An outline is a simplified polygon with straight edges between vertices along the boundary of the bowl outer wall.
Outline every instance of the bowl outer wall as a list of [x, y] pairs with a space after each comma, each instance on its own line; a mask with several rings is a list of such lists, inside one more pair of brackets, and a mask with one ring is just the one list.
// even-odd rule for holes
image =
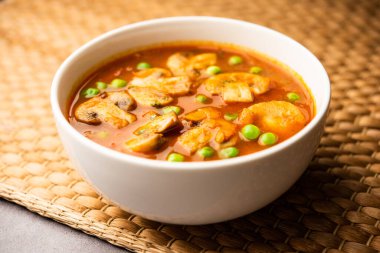
[[309, 162], [318, 144], [322, 132], [323, 122], [320, 127], [314, 128], [309, 135], [305, 136], [294, 144], [287, 147], [273, 157], [265, 157], [242, 163], [238, 166], [234, 165], [228, 165], [218, 170], [202, 170], [202, 168], [194, 168], [193, 171], [187, 170], [180, 171], [176, 170], [156, 170], [148, 167], [106, 158], [87, 148], [66, 132], [65, 128], [58, 127], [65, 147], [74, 165], [86, 178], [90, 180], [98, 191], [123, 207], [127, 211], [150, 219], [167, 223], [195, 225], [219, 222], [235, 218], [247, 214], [264, 206], [278, 197], [292, 185], [300, 176]]
[[[93, 40], [76, 51], [66, 60], [58, 71], [53, 81], [52, 94], [52, 105], [59, 132], [65, 148], [74, 164], [82, 173], [103, 194], [129, 211], [147, 218], [169, 223], [192, 224], [201, 224], [217, 222], [237, 217], [258, 209], [276, 198], [293, 184], [307, 166], [319, 142], [322, 132], [330, 95], [329, 82], [325, 71], [317, 59], [303, 47], [287, 37], [269, 29], [249, 23], [227, 19], [204, 17], [179, 17], [148, 21], [126, 26], [115, 30]], [[100, 146], [88, 140], [73, 129], [63, 117], [62, 108], [66, 108], [67, 98], [70, 90], [66, 83], [75, 83], [95, 62], [99, 62], [128, 49], [161, 42], [181, 40], [209, 40], [226, 42], [253, 48], [285, 63], [300, 74], [311, 89], [317, 103], [317, 115], [302, 131], [288, 140], [269, 149], [254, 154], [219, 162], [171, 164], [166, 162], [149, 160], [122, 154]]]

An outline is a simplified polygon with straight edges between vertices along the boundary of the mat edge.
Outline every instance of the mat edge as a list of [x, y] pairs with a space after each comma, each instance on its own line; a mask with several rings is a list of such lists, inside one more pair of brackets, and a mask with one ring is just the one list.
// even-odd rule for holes
[[[34, 195], [29, 194], [23, 191], [20, 191], [16, 188], [0, 182], [0, 197], [11, 202], [24, 207], [30, 211], [44, 217], [49, 218], [55, 221], [81, 231], [92, 236], [99, 238], [119, 247], [121, 247], [134, 252], [147, 252], [148, 249], [151, 253], [174, 252], [174, 251], [154, 243], [148, 241], [144, 238], [128, 231], [108, 226], [113, 235], [117, 234], [118, 240], [113, 240], [109, 233], [100, 232], [106, 224], [97, 221], [84, 216], [80, 214], [81, 219], [75, 220], [72, 215], [69, 216], [65, 214], [74, 212], [65, 206], [55, 204], [50, 201], [45, 200]], [[121, 244], [117, 242], [121, 240], [125, 241], [134, 240], [133, 244], [131, 243]], [[91, 227], [89, 226], [97, 228], [95, 232], [86, 229], [86, 227]], [[146, 244], [139, 247], [135, 242], [141, 242]], [[59, 219], [58, 217], [64, 217], [63, 219]], [[129, 236], [119, 236], [127, 234]], [[40, 207], [38, 209], [34, 206]]]

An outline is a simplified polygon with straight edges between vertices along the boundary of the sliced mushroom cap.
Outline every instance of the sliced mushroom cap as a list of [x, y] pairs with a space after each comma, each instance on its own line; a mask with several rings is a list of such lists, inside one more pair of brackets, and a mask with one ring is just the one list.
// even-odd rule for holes
[[290, 136], [297, 132], [305, 126], [306, 120], [299, 108], [291, 103], [284, 101], [269, 101], [255, 104], [247, 108], [252, 112], [253, 119], [253, 123], [257, 125], [262, 131], [268, 131], [273, 132], [277, 134], [281, 134], [285, 136]]
[[223, 100], [227, 103], [232, 102], [253, 102], [253, 97], [251, 93], [251, 91], [247, 83], [241, 82], [237, 82], [233, 83], [226, 83], [222, 88], [222, 92], [221, 92]]
[[162, 135], [163, 134], [152, 133], [148, 133], [132, 138], [124, 143], [124, 147], [128, 150], [130, 150], [136, 152], [147, 152], [152, 151], [157, 149], [163, 144], [165, 140]]
[[194, 122], [200, 122], [199, 126], [190, 129], [181, 135], [178, 139], [178, 144], [181, 146], [191, 154], [197, 150], [209, 144], [215, 148], [215, 149], [219, 149], [225, 147], [232, 146], [236, 143], [238, 139], [233, 136], [237, 136], [237, 126], [234, 124], [221, 118], [222, 114], [217, 108], [211, 107], [203, 107], [189, 113], [184, 116], [185, 120], [188, 120]]
[[236, 73], [227, 73], [216, 75], [205, 80], [204, 83], [207, 91], [211, 92], [213, 94], [219, 94], [223, 92], [223, 88], [228, 84], [234, 83], [239, 84], [244, 83], [248, 85], [252, 92], [256, 95], [262, 94], [266, 92], [270, 89], [270, 80], [269, 78], [254, 74], [246, 73], [234, 72]]
[[184, 95], [189, 93], [192, 83], [189, 77], [185, 76], [171, 77], [171, 73], [167, 70], [158, 68], [143, 70], [144, 73], [137, 72], [136, 77], [133, 78], [130, 83], [130, 86], [153, 88], [162, 92], [172, 95]]
[[203, 107], [188, 113], [183, 117], [187, 120], [198, 122], [199, 122], [205, 119], [214, 119], [221, 118], [222, 114], [217, 108], [213, 107]]
[[179, 135], [177, 143], [183, 148], [190, 154], [192, 154], [198, 150], [199, 149], [207, 145], [211, 139], [212, 137], [212, 132], [210, 129], [203, 127], [195, 127], [185, 132], [180, 136]]
[[129, 83], [128, 87], [141, 87], [156, 88], [157, 84], [157, 79], [162, 78], [160, 77], [148, 76], [143, 78], [141, 77], [136, 77], [132, 78], [130, 82]]
[[143, 118], [147, 118], [151, 120], [152, 120], [157, 117], [161, 115], [154, 111], [150, 111], [148, 112], [147, 112], [143, 114]]
[[191, 154], [195, 152], [199, 149], [209, 144], [214, 148], [218, 150], [222, 148], [229, 147], [235, 145], [238, 141], [236, 125], [222, 119], [206, 119], [202, 121], [200, 126], [192, 128], [181, 135], [178, 139], [178, 144]]
[[183, 53], [175, 53], [168, 58], [167, 62], [167, 66], [174, 75], [178, 76], [182, 76], [187, 74], [186, 71], [186, 66], [188, 65], [189, 61], [188, 56], [187, 56]]
[[192, 83], [189, 77], [185, 76], [177, 76], [179, 77], [174, 77], [164, 78], [158, 82], [158, 89], [159, 89], [166, 92], [171, 95], [178, 96], [189, 94]]
[[167, 63], [168, 67], [174, 75], [179, 76], [187, 76], [193, 79], [204, 75], [206, 68], [212, 65], [215, 65], [217, 61], [217, 56], [213, 53], [205, 53], [196, 55], [192, 55], [183, 53], [175, 53], [168, 58]]
[[166, 93], [150, 87], [145, 87], [129, 86], [128, 89], [129, 94], [141, 105], [157, 107], [165, 106], [173, 101], [172, 97]]
[[135, 73], [134, 74], [135, 77], [130, 81], [129, 85], [131, 86], [146, 87], [150, 87], [157, 88], [158, 85], [157, 80], [161, 80], [172, 76], [170, 72], [170, 71], [167, 70], [162, 68], [153, 68], [149, 69], [141, 70]]
[[114, 104], [106, 100], [99, 97], [94, 97], [78, 106], [75, 111], [75, 116], [77, 120], [89, 124], [98, 124], [104, 122], [109, 124], [116, 128], [121, 128], [126, 126], [130, 123], [134, 122], [136, 120], [136, 116], [130, 113], [124, 111]]
[[248, 108], [244, 108], [241, 112], [238, 119], [238, 123], [242, 125], [251, 124], [254, 122], [254, 113], [250, 110]]
[[178, 126], [180, 122], [177, 116], [174, 112], [170, 112], [166, 114], [163, 114], [165, 115], [155, 117], [153, 120], [142, 126], [138, 128], [134, 131], [134, 134], [139, 135], [147, 133], [164, 133], [169, 131]]
[[103, 101], [104, 102], [100, 102], [96, 107], [96, 110], [98, 114], [101, 121], [108, 123], [117, 128], [122, 128], [135, 121], [136, 121], [136, 116], [133, 114], [126, 112], [122, 110], [118, 107], [107, 102]]
[[125, 91], [119, 91], [117, 92], [108, 92], [106, 93], [107, 97], [104, 99], [109, 101], [117, 106], [121, 109], [125, 111], [128, 111], [134, 108], [135, 104], [135, 102], [133, 98]]
[[93, 125], [102, 123], [97, 112], [96, 107], [100, 102], [102, 100], [98, 97], [95, 97], [91, 99], [84, 102], [78, 106], [75, 110], [74, 114], [76, 119], [81, 122], [89, 124], [93, 124]]
[[239, 139], [238, 135], [236, 134], [235, 134], [228, 140], [224, 142], [210, 141], [210, 146], [217, 150], [220, 150], [226, 148], [231, 147], [236, 145]]
[[201, 53], [203, 54], [198, 54], [193, 56], [189, 58], [189, 63], [187, 67], [188, 68], [199, 70], [205, 69], [210, 66], [213, 65], [215, 65], [217, 61], [217, 57], [215, 53]]
[[256, 95], [260, 95], [265, 93], [269, 91], [270, 89], [270, 79], [266, 77], [263, 77], [259, 75], [253, 75], [252, 80], [252, 84], [254, 85], [250, 85], [251, 91]]
[[234, 124], [230, 122], [223, 119], [205, 119], [207, 120], [202, 121], [201, 125], [202, 127], [206, 127], [212, 129], [216, 129], [215, 140], [216, 142], [221, 143], [228, 141], [230, 138], [237, 134], [237, 126]]

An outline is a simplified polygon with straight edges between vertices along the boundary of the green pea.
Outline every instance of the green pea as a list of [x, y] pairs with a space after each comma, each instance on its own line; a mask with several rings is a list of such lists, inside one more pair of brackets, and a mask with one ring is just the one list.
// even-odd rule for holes
[[300, 99], [300, 97], [297, 93], [293, 92], [289, 92], [291, 93], [287, 93], [287, 97], [290, 102], [294, 102]]
[[139, 70], [142, 70], [151, 68], [151, 65], [149, 63], [145, 62], [141, 62], [139, 63], [138, 63], [136, 68]]
[[258, 143], [263, 146], [269, 146], [275, 144], [277, 142], [278, 138], [274, 133], [268, 132], [263, 134], [259, 137]]
[[230, 121], [232, 121], [238, 118], [238, 114], [236, 113], [228, 113], [224, 114], [224, 119]]
[[167, 113], [173, 112], [177, 114], [178, 115], [180, 114], [182, 110], [181, 107], [175, 106], [167, 106], [163, 108], [162, 109], [162, 110], [164, 114], [169, 114]]
[[106, 89], [107, 87], [107, 83], [104, 82], [100, 82], [100, 81], [96, 83], [98, 89], [103, 90], [101, 89]]
[[228, 63], [230, 64], [228, 65], [237, 65], [242, 63], [243, 61], [243, 59], [239, 56], [231, 56], [229, 59]]
[[221, 73], [221, 68], [217, 66], [210, 66], [206, 69], [206, 73], [210, 75], [215, 75], [219, 73]]
[[196, 97], [196, 101], [200, 102], [201, 103], [206, 103], [209, 99], [208, 97], [202, 94], [198, 94]]
[[167, 158], [168, 161], [171, 162], [182, 162], [186, 159], [185, 158], [182, 154], [176, 153], [171, 153]]
[[126, 81], [122, 79], [117, 78], [113, 80], [112, 81], [110, 85], [115, 88], [121, 88], [126, 86], [127, 84], [127, 82]]
[[249, 72], [253, 74], [260, 74], [262, 72], [262, 68], [257, 66], [252, 66], [254, 67], [251, 67]]
[[239, 150], [235, 147], [227, 147], [229, 148], [222, 149], [220, 152], [220, 154], [221, 158], [225, 159], [234, 157], [238, 156], [239, 152]]
[[82, 95], [86, 98], [90, 98], [95, 96], [100, 93], [99, 89], [95, 88], [89, 88], [85, 90], [82, 93]]
[[198, 150], [198, 153], [201, 157], [208, 158], [213, 156], [215, 152], [213, 148], [206, 146]]
[[241, 130], [242, 135], [247, 139], [250, 140], [254, 140], [258, 138], [260, 134], [260, 129], [256, 126], [252, 124], [246, 124]]

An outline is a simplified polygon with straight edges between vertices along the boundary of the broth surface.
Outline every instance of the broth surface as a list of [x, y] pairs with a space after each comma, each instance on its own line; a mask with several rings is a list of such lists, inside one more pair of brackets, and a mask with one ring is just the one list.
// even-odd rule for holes
[[[286, 68], [252, 51], [238, 47], [219, 44], [188, 43], [190, 44], [177, 44], [154, 47], [135, 52], [105, 65], [94, 72], [83, 81], [72, 98], [68, 119], [71, 125], [82, 134], [88, 138], [102, 145], [124, 153], [151, 159], [166, 160], [169, 154], [173, 152], [185, 155], [185, 161], [191, 161], [216, 160], [220, 159], [217, 151], [211, 158], [203, 158], [197, 152], [190, 154], [177, 142], [178, 136], [189, 128], [184, 128], [179, 131], [170, 132], [165, 134], [166, 143], [158, 149], [144, 153], [131, 151], [125, 148], [125, 142], [134, 136], [133, 131], [152, 120], [142, 116], [151, 110], [163, 115], [162, 109], [149, 106], [138, 105], [130, 112], [136, 116], [137, 120], [122, 128], [118, 129], [106, 123], [94, 125], [81, 122], [75, 117], [75, 111], [79, 105], [91, 98], [82, 97], [83, 91], [91, 87], [96, 87], [96, 83], [100, 81], [109, 84], [116, 78], [124, 79], [129, 83], [137, 71], [136, 67], [139, 62], [147, 62], [153, 67], [168, 69], [167, 64], [168, 57], [179, 52], [185, 52], [195, 55], [205, 53], [215, 53], [217, 57], [216, 65], [220, 67], [223, 73], [236, 72], [248, 72], [252, 66], [259, 66], [263, 71], [258, 75], [270, 78], [271, 82], [271, 87], [269, 91], [260, 95], [254, 95], [254, 102], [246, 102], [226, 103], [220, 95], [212, 95], [202, 83], [207, 78], [201, 78], [195, 81], [188, 95], [176, 96], [170, 104], [180, 106], [183, 111], [177, 116], [181, 119], [186, 114], [202, 107], [209, 106], [219, 108], [222, 113], [236, 113], [240, 114], [243, 109], [260, 102], [277, 101], [288, 101], [287, 94], [292, 91], [299, 95], [299, 100], [293, 103], [303, 114], [306, 124], [314, 117], [314, 109], [313, 98], [303, 82]], [[257, 140], [249, 141], [244, 141], [240, 139], [234, 146], [239, 150], [239, 156], [256, 152], [271, 147], [259, 145]], [[203, 94], [210, 98], [208, 103], [203, 104], [196, 101], [196, 94]], [[240, 64], [230, 65], [228, 60], [233, 56], [240, 56], [243, 60]], [[290, 137], [294, 133], [276, 133], [279, 143]], [[105, 92], [127, 90], [127, 87], [116, 88], [108, 87]], [[242, 124], [236, 128], [240, 131]]]

